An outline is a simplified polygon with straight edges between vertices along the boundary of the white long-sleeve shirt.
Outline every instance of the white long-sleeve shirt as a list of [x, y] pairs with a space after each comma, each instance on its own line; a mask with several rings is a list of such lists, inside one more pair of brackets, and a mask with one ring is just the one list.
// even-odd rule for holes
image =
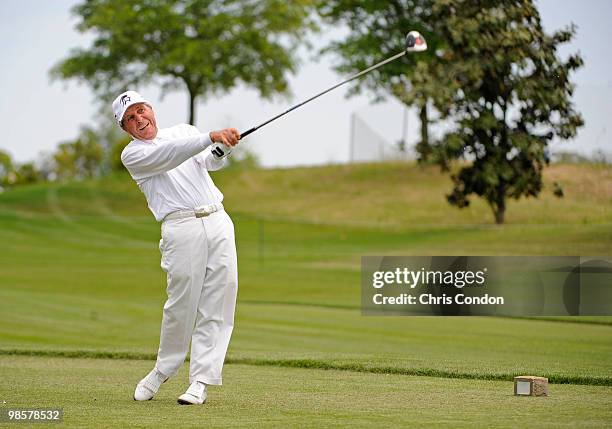
[[154, 140], [146, 141], [134, 140], [125, 147], [121, 155], [122, 162], [146, 197], [148, 206], [158, 222], [170, 213], [179, 210], [189, 210], [204, 205], [221, 202], [224, 196], [215, 185], [207, 171], [219, 170], [225, 164], [225, 159], [218, 161], [210, 152], [211, 141], [208, 133], [202, 134], [194, 126], [183, 124], [159, 130]]

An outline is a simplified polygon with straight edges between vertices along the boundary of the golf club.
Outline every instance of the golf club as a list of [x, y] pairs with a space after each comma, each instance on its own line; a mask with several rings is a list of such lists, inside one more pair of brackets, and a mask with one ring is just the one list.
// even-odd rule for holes
[[262, 127], [292, 111], [325, 94], [337, 88], [382, 66], [403, 56], [408, 53], [419, 52], [424, 52], [427, 48], [427, 44], [423, 36], [417, 31], [410, 31], [406, 38], [406, 45], [405, 50], [370, 67], [329, 88], [294, 106], [266, 121], [240, 134], [240, 140]]

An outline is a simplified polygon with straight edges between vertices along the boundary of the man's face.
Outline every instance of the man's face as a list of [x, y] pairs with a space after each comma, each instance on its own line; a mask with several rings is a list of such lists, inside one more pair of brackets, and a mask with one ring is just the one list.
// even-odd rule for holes
[[151, 140], [156, 137], [158, 129], [156, 123], [155, 115], [152, 108], [148, 105], [143, 103], [139, 103], [130, 106], [126, 111], [123, 117], [123, 129], [135, 138], [141, 140]]

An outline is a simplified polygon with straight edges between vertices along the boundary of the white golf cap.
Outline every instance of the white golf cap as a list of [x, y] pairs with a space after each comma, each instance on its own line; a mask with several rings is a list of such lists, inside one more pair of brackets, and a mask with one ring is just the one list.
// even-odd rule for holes
[[148, 103], [137, 91], [128, 90], [119, 95], [112, 103], [112, 107], [115, 118], [120, 126], [124, 115], [127, 109], [132, 105], [140, 103]]

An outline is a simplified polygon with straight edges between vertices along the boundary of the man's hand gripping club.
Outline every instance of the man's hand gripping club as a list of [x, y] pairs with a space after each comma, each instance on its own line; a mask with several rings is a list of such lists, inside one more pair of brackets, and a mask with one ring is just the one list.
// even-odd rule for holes
[[211, 147], [211, 152], [216, 159], [222, 159], [228, 156], [231, 152], [231, 148], [239, 143], [240, 135], [236, 128], [227, 128], [217, 131], [211, 131], [209, 135], [213, 144]]

